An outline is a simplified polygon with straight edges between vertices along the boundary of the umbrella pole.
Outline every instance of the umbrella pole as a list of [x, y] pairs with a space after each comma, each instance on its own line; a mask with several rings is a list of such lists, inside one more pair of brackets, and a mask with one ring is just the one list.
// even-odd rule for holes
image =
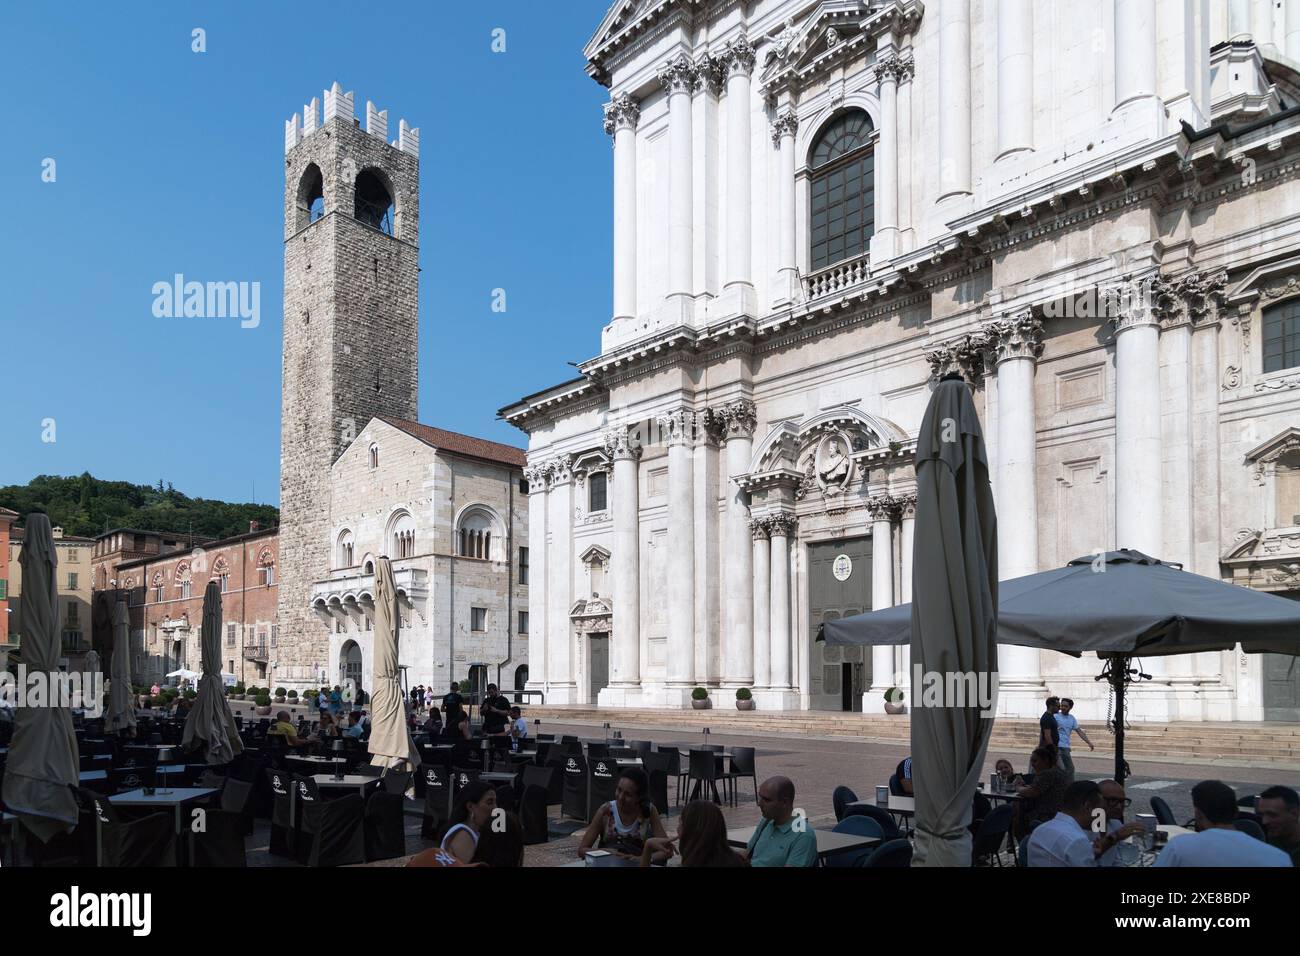
[[1129, 670], [1130, 658], [1124, 654], [1111, 659], [1111, 679], [1115, 697], [1114, 727], [1115, 745], [1115, 765], [1114, 778], [1122, 786], [1125, 779], [1124, 740], [1124, 724], [1125, 718], [1124, 709], [1126, 684]]

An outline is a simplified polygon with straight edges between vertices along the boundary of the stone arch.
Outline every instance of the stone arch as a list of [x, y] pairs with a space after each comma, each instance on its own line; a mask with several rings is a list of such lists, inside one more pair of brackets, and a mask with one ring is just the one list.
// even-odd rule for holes
[[324, 216], [326, 207], [323, 174], [315, 162], [307, 164], [299, 180], [295, 203], [295, 231], [299, 231]]

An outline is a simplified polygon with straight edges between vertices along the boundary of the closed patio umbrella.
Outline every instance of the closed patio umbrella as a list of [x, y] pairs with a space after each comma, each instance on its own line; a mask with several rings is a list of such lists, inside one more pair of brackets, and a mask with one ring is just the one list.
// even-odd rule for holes
[[[1122, 780], [1126, 773], [1123, 758], [1123, 687], [1131, 678], [1131, 658], [1230, 650], [1239, 645], [1245, 653], [1300, 654], [1300, 603], [1192, 573], [1141, 553], [1127, 549], [1076, 558], [1063, 567], [999, 583], [998, 643], [1053, 650], [1077, 656], [1088, 650], [1108, 659], [1103, 675], [1115, 690], [1116, 778]], [[826, 643], [846, 645], [906, 644], [911, 631], [910, 604], [829, 622], [822, 628]]]
[[[982, 431], [967, 385], [959, 378], [941, 380], [932, 394], [918, 437], [916, 460], [917, 494], [912, 580], [911, 661], [924, 674], [974, 675], [975, 684], [945, 680], [943, 687], [991, 687], [996, 667], [997, 530]], [[984, 711], [978, 693], [961, 700], [944, 699], [939, 706], [925, 705], [914, 689], [910, 731], [916, 808], [915, 866], [968, 866], [971, 858], [970, 824], [973, 800], [993, 726], [993, 713]]]
[[111, 662], [111, 677], [108, 712], [105, 724], [106, 733], [133, 732], [136, 726], [135, 701], [131, 686], [129, 629], [129, 612], [125, 601], [119, 600], [116, 604], [112, 615], [113, 647]]
[[205, 587], [201, 631], [201, 665], [203, 669], [193, 706], [187, 715], [182, 738], [182, 747], [188, 751], [202, 748], [208, 765], [225, 765], [243, 750], [243, 745], [228, 705], [220, 665], [220, 641], [222, 625], [221, 587], [217, 581], [211, 580]]
[[96, 701], [93, 696], [101, 687], [97, 685], [98, 676], [102, 666], [99, 654], [93, 648], [83, 657], [82, 674], [82, 699], [81, 704], [84, 709], [94, 712], [103, 700]]
[[380, 556], [376, 565], [374, 598], [375, 620], [373, 658], [374, 664], [373, 689], [370, 696], [371, 712], [371, 733], [369, 744], [372, 766], [413, 769], [420, 763], [420, 756], [408, 729], [398, 663], [398, 649], [400, 620], [397, 595], [390, 559]]
[[[24, 827], [45, 843], [58, 833], [70, 831], [77, 823], [78, 808], [71, 788], [79, 784], [79, 756], [70, 709], [58, 706], [18, 707], [14, 713], [14, 730], [5, 767], [2, 797], [8, 811], [16, 814]], [[53, 677], [58, 671], [60, 644], [58, 629], [57, 558], [50, 522], [47, 515], [34, 513], [27, 516], [25, 538], [19, 559], [23, 583], [19, 628], [22, 639], [22, 658], [28, 674], [41, 673]]]

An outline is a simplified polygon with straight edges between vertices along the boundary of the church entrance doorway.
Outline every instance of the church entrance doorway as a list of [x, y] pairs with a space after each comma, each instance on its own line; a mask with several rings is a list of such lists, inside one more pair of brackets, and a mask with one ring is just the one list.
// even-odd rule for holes
[[808, 594], [810, 641], [810, 705], [813, 710], [860, 711], [863, 694], [871, 679], [869, 650], [859, 647], [829, 647], [815, 640], [818, 627], [826, 621], [863, 613], [871, 608], [871, 539], [865, 537], [808, 544]]
[[589, 672], [589, 701], [594, 704], [598, 699], [599, 692], [607, 686], [609, 681], [609, 633], [594, 633], [589, 636], [590, 667]]

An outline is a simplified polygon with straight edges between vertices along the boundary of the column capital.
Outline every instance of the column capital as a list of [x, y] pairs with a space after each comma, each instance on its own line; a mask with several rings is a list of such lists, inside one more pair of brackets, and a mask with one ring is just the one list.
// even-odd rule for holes
[[723, 443], [736, 439], [751, 439], [756, 428], [756, 407], [753, 402], [745, 399], [735, 399], [712, 410], [712, 417], [718, 422], [722, 432]]
[[769, 537], [783, 536], [788, 537], [792, 535], [797, 526], [797, 518], [792, 512], [777, 512], [766, 517]]
[[1201, 325], [1218, 324], [1224, 307], [1224, 294], [1227, 278], [1226, 270], [1207, 272], [1193, 270], [1168, 281], [1167, 285], [1170, 296], [1166, 324], [1184, 324]]
[[529, 494], [544, 494], [548, 488], [549, 470], [549, 462], [543, 461], [527, 465], [524, 470], [524, 475], [529, 485]]
[[573, 464], [569, 456], [565, 455], [551, 460], [547, 466], [547, 478], [549, 488], [571, 483], [574, 477]]
[[1159, 329], [1161, 321], [1168, 313], [1170, 303], [1174, 297], [1169, 282], [1158, 273], [1150, 273], [1140, 277], [1127, 277], [1101, 291], [1103, 314], [1113, 326], [1115, 336], [1131, 329], [1152, 326]]
[[971, 332], [939, 344], [924, 351], [925, 358], [930, 365], [932, 375], [936, 380], [949, 373], [956, 371], [973, 387], [978, 385], [983, 381], [988, 361], [989, 345], [989, 335], [982, 327]]
[[612, 135], [620, 129], [630, 129], [635, 130], [639, 122], [640, 110], [638, 101], [627, 92], [623, 92], [612, 98], [610, 102], [604, 105], [604, 129], [607, 135]]
[[657, 77], [664, 89], [670, 96], [675, 93], [692, 94], [700, 85], [699, 67], [682, 52], [661, 66], [657, 72]]
[[910, 493], [905, 495], [900, 496], [895, 499], [899, 507], [901, 520], [914, 520], [916, 515], [917, 497], [916, 493]]
[[728, 74], [750, 76], [756, 59], [755, 53], [746, 35], [742, 35], [728, 42], [724, 48], [721, 56]]
[[1035, 362], [1043, 352], [1043, 329], [1042, 322], [1029, 307], [1011, 312], [985, 323], [982, 328], [987, 338], [987, 348], [994, 364], [998, 365], [1009, 360], [1027, 358]]
[[762, 517], [758, 517], [749, 519], [749, 526], [752, 538], [755, 541], [766, 540], [769, 536], [767, 519]]
[[682, 407], [667, 412], [658, 414], [655, 419], [659, 427], [666, 432], [666, 442], [667, 446], [682, 445], [693, 447], [697, 439], [697, 431], [701, 423], [698, 421], [699, 415], [695, 412]]
[[641, 457], [643, 450], [639, 442], [635, 440], [629, 428], [624, 426], [607, 429], [603, 437], [603, 445], [607, 455], [614, 461], [625, 460], [636, 460]]
[[715, 54], [706, 52], [696, 61], [695, 66], [701, 85], [705, 87], [716, 96], [720, 95], [726, 81], [729, 67], [724, 55]]
[[897, 515], [899, 509], [898, 500], [886, 493], [869, 498], [867, 502], [867, 508], [874, 521], [892, 521]]
[[910, 77], [914, 71], [912, 60], [910, 56], [906, 57], [891, 52], [879, 57], [876, 62], [876, 73], [878, 80], [882, 85], [886, 82], [896, 83], [906, 77]]
[[787, 108], [777, 115], [771, 124], [772, 138], [774, 145], [779, 145], [782, 138], [787, 136], [793, 139], [797, 132], [799, 121], [796, 113], [791, 109]]

